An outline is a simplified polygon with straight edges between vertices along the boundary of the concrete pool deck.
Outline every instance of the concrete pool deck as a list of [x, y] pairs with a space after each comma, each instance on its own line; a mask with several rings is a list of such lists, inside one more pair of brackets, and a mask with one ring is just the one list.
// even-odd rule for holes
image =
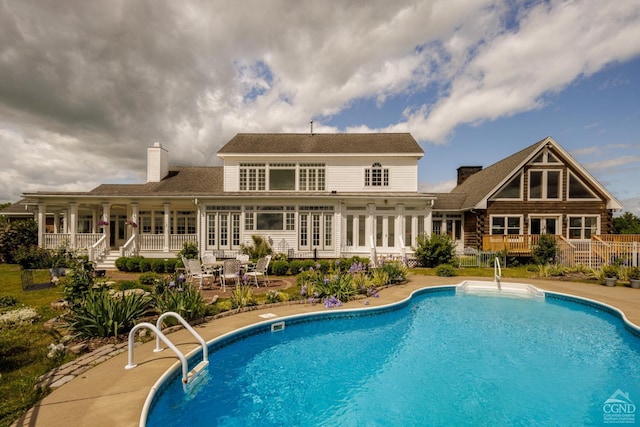
[[[152, 352], [156, 343], [152, 341], [135, 347], [135, 361], [138, 365], [135, 369], [125, 370], [128, 361], [126, 351], [111, 358], [88, 370], [55, 390], [41, 401], [24, 416], [15, 422], [14, 426], [52, 427], [87, 426], [95, 427], [128, 426], [137, 426], [145, 400], [152, 386], [165, 371], [178, 362], [174, 353], [169, 350], [158, 353]], [[621, 286], [611, 287], [580, 283], [550, 280], [524, 279], [509, 279], [504, 281], [529, 283], [543, 290], [567, 294], [595, 300], [611, 305], [623, 311], [629, 321], [640, 327], [640, 290]], [[239, 328], [264, 321], [260, 314], [271, 313], [277, 315], [269, 320], [296, 314], [326, 311], [322, 304], [291, 304], [264, 308], [221, 318], [196, 326], [196, 331], [207, 341]], [[441, 277], [410, 275], [407, 283], [387, 288], [381, 291], [378, 298], [369, 298], [369, 307], [381, 306], [404, 299], [413, 291], [422, 288], [443, 285], [455, 285], [471, 277]], [[186, 330], [182, 329], [169, 335], [172, 342], [185, 354], [199, 347], [196, 341]], [[365, 307], [362, 299], [346, 303], [343, 308], [355, 309]], [[216, 366], [213, 362], [208, 368], [215, 373]], [[491, 280], [489, 277], [478, 280]]]

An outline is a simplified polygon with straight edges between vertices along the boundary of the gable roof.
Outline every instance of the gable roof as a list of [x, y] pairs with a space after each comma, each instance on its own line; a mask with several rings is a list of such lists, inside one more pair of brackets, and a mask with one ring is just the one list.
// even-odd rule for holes
[[368, 133], [304, 134], [258, 133], [254, 134], [246, 133], [239, 133], [220, 149], [217, 153], [221, 158], [227, 155], [304, 154], [323, 154], [327, 155], [352, 154], [378, 154], [423, 156], [424, 152], [410, 133]]
[[622, 209], [620, 202], [612, 195], [585, 169], [551, 137], [547, 137], [492, 165], [470, 176], [464, 181], [453, 189], [449, 194], [439, 195], [433, 209], [452, 209], [467, 210], [476, 208], [481, 210], [486, 208], [488, 198], [520, 171], [525, 165], [546, 147], [552, 147], [562, 155], [562, 160], [568, 164], [595, 187], [607, 198], [607, 209]]

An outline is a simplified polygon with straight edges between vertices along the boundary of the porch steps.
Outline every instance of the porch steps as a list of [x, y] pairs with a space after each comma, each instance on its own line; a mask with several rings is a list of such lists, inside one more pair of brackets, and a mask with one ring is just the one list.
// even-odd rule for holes
[[119, 251], [112, 251], [107, 254], [107, 256], [100, 260], [96, 262], [96, 269], [105, 270], [111, 269], [115, 269], [115, 263], [116, 259], [120, 256], [118, 252]]

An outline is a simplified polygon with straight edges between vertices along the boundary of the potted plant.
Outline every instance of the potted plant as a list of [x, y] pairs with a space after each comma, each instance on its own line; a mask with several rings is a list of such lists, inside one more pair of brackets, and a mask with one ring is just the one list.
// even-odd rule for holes
[[605, 283], [606, 286], [610, 286], [611, 287], [616, 286], [617, 281], [619, 276], [618, 275], [618, 270], [616, 266], [612, 265], [606, 265], [602, 267], [602, 272], [604, 277]]
[[629, 267], [627, 271], [627, 275], [629, 279], [630, 285], [631, 288], [640, 289], [640, 268], [635, 266], [631, 266], [633, 267]]

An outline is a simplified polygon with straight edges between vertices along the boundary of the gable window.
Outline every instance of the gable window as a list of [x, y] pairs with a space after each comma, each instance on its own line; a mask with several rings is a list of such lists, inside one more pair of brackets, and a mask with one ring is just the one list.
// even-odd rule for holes
[[556, 158], [556, 157], [550, 150], [546, 149], [540, 153], [533, 161], [532, 163], [543, 164], [557, 164], [561, 162]]
[[240, 163], [239, 188], [242, 191], [264, 191], [266, 188], [266, 165], [263, 163]]
[[502, 188], [496, 195], [496, 199], [521, 199], [521, 188], [522, 174], [519, 174], [516, 176], [504, 186]]
[[560, 199], [561, 194], [560, 189], [561, 172], [558, 170], [531, 170], [529, 173], [529, 199], [556, 200]]
[[325, 165], [321, 163], [301, 163], [299, 169], [299, 180], [298, 178], [299, 191], [325, 191]]
[[287, 190], [291, 191], [295, 191], [295, 172], [296, 174], [295, 164], [282, 163], [269, 164], [269, 189], [273, 191], [283, 191]]
[[596, 195], [576, 176], [570, 171], [568, 181], [568, 199], [597, 199]]
[[522, 225], [522, 218], [519, 216], [491, 216], [491, 234], [494, 235], [517, 235], [521, 234]]
[[568, 239], [590, 239], [592, 235], [596, 235], [598, 228], [598, 216], [568, 216]]
[[365, 186], [389, 186], [389, 168], [383, 168], [380, 163], [374, 163], [371, 168], [365, 169]]

